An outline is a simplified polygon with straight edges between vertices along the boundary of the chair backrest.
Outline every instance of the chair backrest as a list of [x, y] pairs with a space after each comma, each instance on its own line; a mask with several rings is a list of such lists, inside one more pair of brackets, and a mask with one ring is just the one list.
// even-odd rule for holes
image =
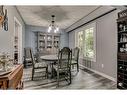
[[25, 59], [30, 58], [31, 58], [31, 56], [30, 52], [31, 48], [27, 48], [29, 47], [25, 48], [24, 49], [24, 55]]
[[74, 56], [74, 49], [76, 48], [73, 48], [72, 51], [72, 56]]
[[33, 68], [36, 62], [32, 51], [30, 48], [30, 52], [32, 63]]
[[62, 69], [65, 70], [63, 69], [67, 70], [68, 69], [69, 70], [70, 69], [70, 65], [72, 56], [71, 57], [72, 53], [71, 50], [67, 47], [65, 47], [59, 51], [58, 58], [58, 69]]
[[35, 55], [36, 59], [36, 62], [41, 62], [43, 60], [39, 57], [43, 55], [39, 52], [38, 51]]
[[75, 48], [74, 49], [74, 54], [73, 52], [74, 60], [78, 62], [79, 57], [79, 53], [80, 49], [77, 47]]

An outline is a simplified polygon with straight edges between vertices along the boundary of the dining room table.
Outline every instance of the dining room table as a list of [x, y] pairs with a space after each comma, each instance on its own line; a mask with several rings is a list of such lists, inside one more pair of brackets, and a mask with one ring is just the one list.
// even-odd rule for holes
[[47, 63], [48, 63], [49, 67], [50, 65], [50, 70], [47, 71], [50, 73], [51, 73], [51, 78], [55, 77], [54, 76], [53, 72], [54, 74], [53, 65], [56, 64], [58, 61], [58, 55], [56, 54], [49, 54], [51, 55], [46, 55], [40, 56], [41, 59]]
[[56, 54], [52, 54], [50, 55], [44, 55], [40, 57], [42, 60], [50, 62], [54, 62], [58, 61], [58, 55]]
[[[47, 71], [50, 73], [51, 73], [51, 78], [55, 77], [54, 76], [54, 72], [53, 65], [56, 64], [57, 64], [58, 60], [58, 54], [48, 54], [50, 55], [46, 55], [40, 56], [41, 59], [47, 63], [48, 63], [49, 67], [50, 65], [50, 70]], [[75, 56], [72, 56], [72, 60], [74, 57]]]

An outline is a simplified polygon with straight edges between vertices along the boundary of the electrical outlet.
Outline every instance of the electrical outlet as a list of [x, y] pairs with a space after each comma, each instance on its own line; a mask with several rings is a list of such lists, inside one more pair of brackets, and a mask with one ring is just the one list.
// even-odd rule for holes
[[104, 68], [104, 64], [100, 65], [103, 67], [101, 68]]

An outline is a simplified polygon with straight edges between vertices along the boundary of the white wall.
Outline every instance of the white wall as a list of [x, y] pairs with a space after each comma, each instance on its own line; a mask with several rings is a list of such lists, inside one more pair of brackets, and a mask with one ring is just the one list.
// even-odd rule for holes
[[12, 6], [4, 6], [5, 9], [7, 9], [8, 13], [7, 17], [8, 15], [8, 31], [3, 31], [5, 30], [0, 29], [0, 52], [8, 52], [13, 58], [14, 47], [13, 43], [14, 45], [14, 17], [16, 17], [19, 21], [21, 23], [22, 27], [23, 37], [22, 35], [23, 41], [23, 48], [25, 45], [25, 40], [24, 42], [25, 38], [25, 25], [21, 17], [16, 9], [16, 7]]
[[[117, 78], [117, 25], [116, 21], [117, 17], [117, 14], [119, 10], [115, 10], [117, 11], [114, 11], [92, 22], [96, 22], [96, 62], [93, 62], [91, 65], [91, 69], [99, 72], [109, 76], [115, 79]], [[69, 44], [70, 48], [74, 47], [75, 45], [75, 31], [78, 31], [78, 28], [77, 30], [70, 32], [69, 33]], [[85, 23], [84, 19], [86, 19], [87, 22], [87, 18], [90, 18], [88, 17], [86, 18], [85, 18], [81, 21], [78, 21], [82, 23], [84, 20], [84, 23]], [[68, 30], [73, 29], [74, 27], [75, 26], [76, 27], [77, 24], [73, 25], [73, 28], [70, 27]], [[85, 61], [82, 61], [82, 65], [85, 65]], [[104, 67], [102, 69], [102, 65], [103, 63]]]

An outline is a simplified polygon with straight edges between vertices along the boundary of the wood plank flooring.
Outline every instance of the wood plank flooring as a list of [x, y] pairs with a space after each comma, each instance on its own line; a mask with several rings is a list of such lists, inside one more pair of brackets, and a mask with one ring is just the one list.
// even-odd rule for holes
[[[31, 68], [24, 69], [24, 73], [23, 77], [24, 83], [24, 89], [32, 89], [30, 90], [35, 89], [35, 90], [40, 89], [75, 89], [73, 90], [80, 89], [117, 89], [116, 84], [116, 83], [112, 81], [97, 74], [86, 69], [84, 69], [80, 67], [80, 70], [77, 74], [76, 71], [72, 73], [72, 84], [68, 85], [67, 86], [66, 81], [61, 81], [60, 83], [60, 87], [58, 88], [56, 88], [56, 80], [54, 79], [45, 79], [44, 77], [40, 77], [36, 78], [36, 76], [34, 81], [31, 81], [31, 70], [32, 72]], [[39, 74], [41, 73], [36, 73], [37, 76], [41, 75], [43, 73]]]

